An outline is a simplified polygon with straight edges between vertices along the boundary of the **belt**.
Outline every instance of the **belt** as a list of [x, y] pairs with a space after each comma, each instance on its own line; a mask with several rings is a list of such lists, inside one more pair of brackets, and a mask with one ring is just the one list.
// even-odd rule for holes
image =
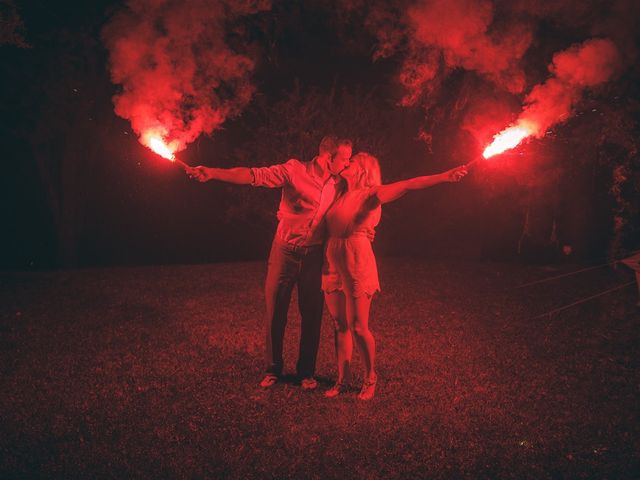
[[320, 251], [323, 249], [323, 244], [310, 245], [304, 246], [306, 245], [297, 245], [289, 243], [281, 239], [276, 237], [276, 241], [281, 245], [293, 252], [299, 254], [305, 255], [309, 253]]

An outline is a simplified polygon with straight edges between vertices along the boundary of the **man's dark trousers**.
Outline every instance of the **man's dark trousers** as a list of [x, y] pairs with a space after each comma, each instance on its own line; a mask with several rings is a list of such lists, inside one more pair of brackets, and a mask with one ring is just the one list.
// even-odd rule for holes
[[294, 285], [298, 285], [298, 301], [301, 318], [301, 332], [298, 359], [296, 369], [299, 378], [313, 377], [319, 344], [324, 297], [321, 288], [321, 278], [323, 259], [323, 246], [298, 247], [275, 238], [273, 242], [269, 258], [265, 288], [267, 335], [267, 372], [281, 376], [283, 368], [283, 342], [289, 306]]

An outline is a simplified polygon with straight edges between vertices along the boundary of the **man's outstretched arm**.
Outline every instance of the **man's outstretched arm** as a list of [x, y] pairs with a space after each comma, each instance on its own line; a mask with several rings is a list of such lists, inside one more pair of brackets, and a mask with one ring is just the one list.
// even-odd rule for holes
[[246, 167], [220, 168], [200, 166], [187, 168], [186, 171], [188, 175], [201, 182], [206, 182], [210, 180], [215, 180], [229, 183], [271, 188], [280, 188], [290, 181], [291, 172], [297, 168], [302, 168], [299, 161], [292, 159], [285, 163], [273, 165], [268, 167], [256, 167], [252, 168]]
[[215, 180], [229, 183], [245, 185], [252, 184], [254, 181], [254, 176], [251, 169], [246, 167], [223, 168], [219, 168], [200, 166], [195, 167], [191, 167], [187, 172], [191, 177], [196, 179], [201, 182], [206, 182], [210, 180]]

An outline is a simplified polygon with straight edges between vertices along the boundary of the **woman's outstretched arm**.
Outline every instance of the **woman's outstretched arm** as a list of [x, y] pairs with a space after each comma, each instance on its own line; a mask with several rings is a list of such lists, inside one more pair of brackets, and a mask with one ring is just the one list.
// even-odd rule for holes
[[450, 182], [459, 182], [467, 173], [466, 166], [460, 166], [439, 174], [428, 176], [421, 176], [376, 187], [373, 192], [381, 204], [392, 202], [405, 194], [409, 191], [414, 190], [425, 189], [441, 183]]

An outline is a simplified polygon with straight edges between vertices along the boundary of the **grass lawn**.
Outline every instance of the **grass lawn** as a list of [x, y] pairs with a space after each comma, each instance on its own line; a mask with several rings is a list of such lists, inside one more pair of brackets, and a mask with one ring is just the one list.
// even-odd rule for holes
[[[379, 390], [373, 402], [357, 401], [362, 365], [356, 353], [354, 391], [339, 399], [325, 399], [322, 394], [335, 376], [332, 325], [325, 313], [317, 371], [320, 390], [308, 393], [289, 380], [264, 391], [258, 385], [263, 369], [263, 263], [121, 268], [64, 272], [0, 273], [0, 478], [401, 478], [553, 478], [640, 478], [639, 377], [640, 313], [632, 286], [550, 316], [533, 317], [634, 278], [629, 271], [601, 269], [520, 289], [512, 287], [578, 267], [549, 271], [540, 267], [489, 263], [462, 263], [409, 259], [381, 259], [380, 270], [383, 293], [374, 300], [371, 325], [378, 345]], [[294, 370], [300, 319], [292, 307], [285, 348], [288, 371]]]

